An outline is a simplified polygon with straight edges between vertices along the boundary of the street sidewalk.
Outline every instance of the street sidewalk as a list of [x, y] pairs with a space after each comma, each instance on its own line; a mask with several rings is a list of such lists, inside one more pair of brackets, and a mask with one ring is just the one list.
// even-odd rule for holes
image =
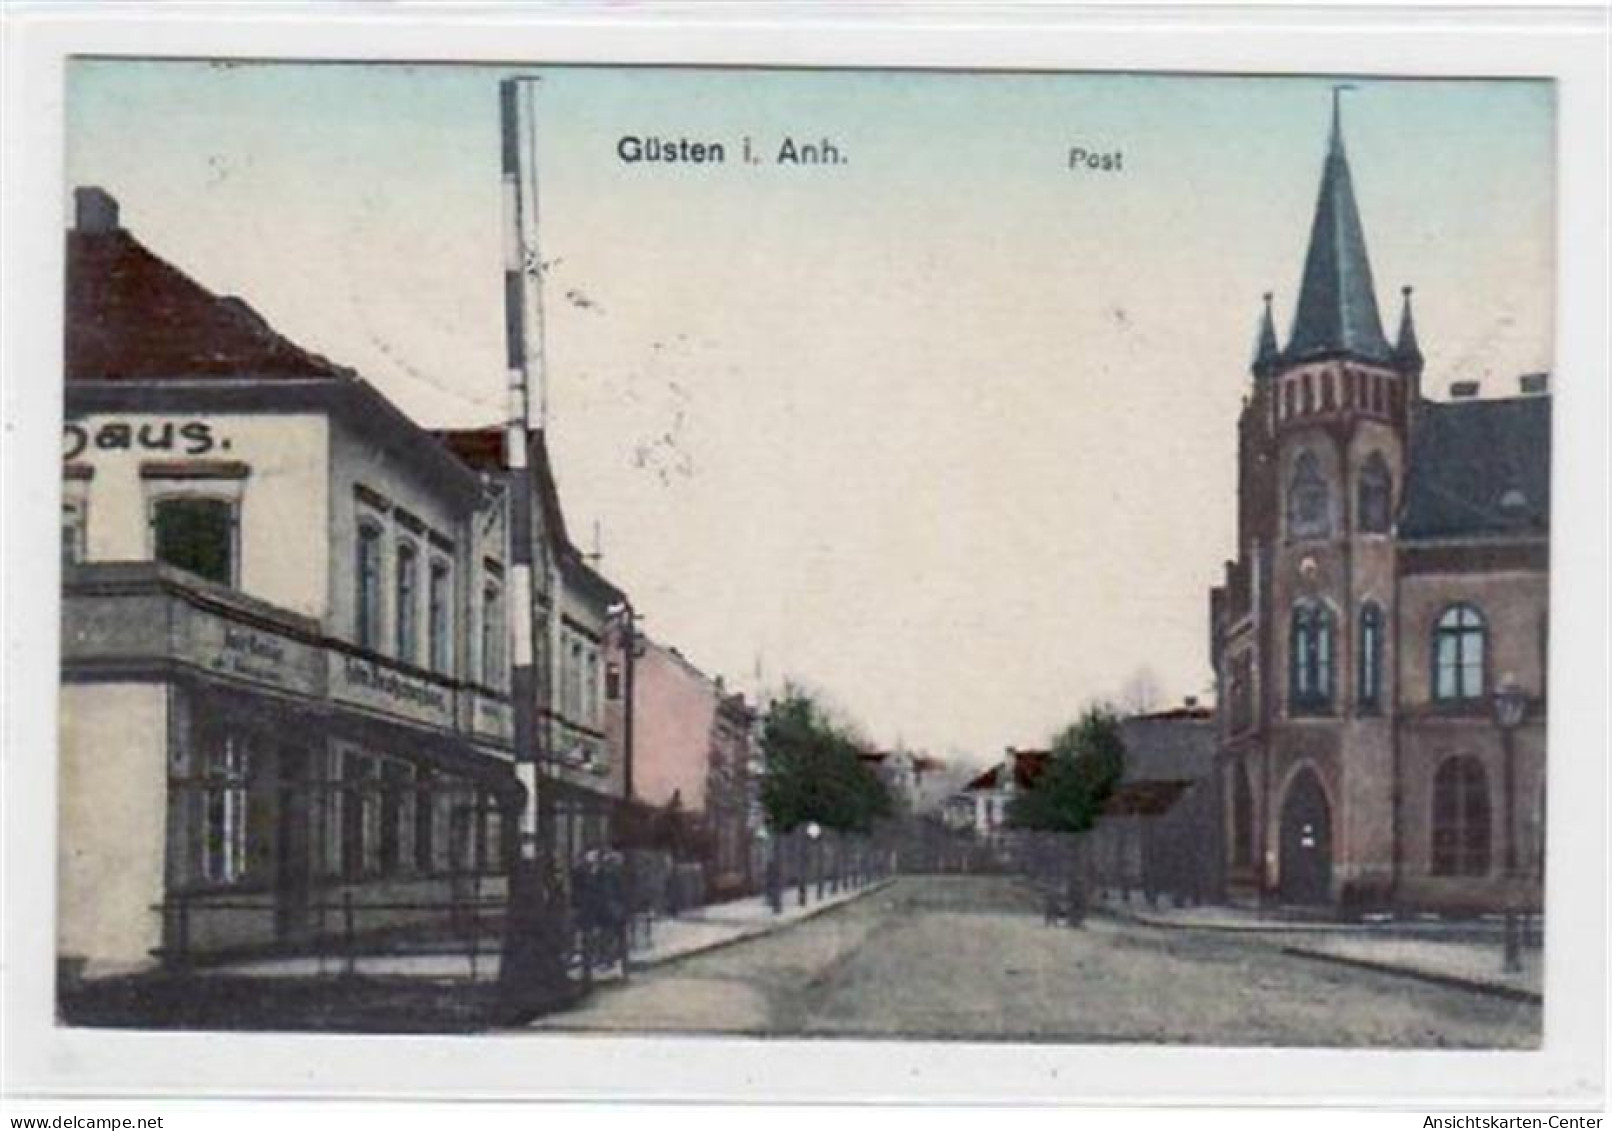
[[[710, 949], [767, 934], [880, 889], [889, 879], [858, 888], [829, 893], [818, 899], [814, 888], [808, 890], [808, 903], [799, 905], [797, 888], [785, 889], [782, 911], [775, 916], [763, 895], [696, 907], [675, 917], [654, 919], [650, 926], [648, 944], [634, 948], [630, 956], [630, 969], [652, 967]], [[482, 953], [396, 953], [279, 957], [246, 960], [198, 969], [196, 973], [204, 977], [291, 979], [328, 977], [341, 972], [376, 978], [401, 978], [446, 982], [491, 982], [499, 978], [500, 958], [498, 940], [489, 937]], [[594, 972], [593, 983], [615, 980], [622, 975], [619, 967]]]
[[[483, 952], [438, 953], [400, 948], [383, 953], [265, 958], [204, 966], [181, 972], [162, 971], [65, 989], [57, 999], [61, 1016], [70, 1024], [94, 1027], [379, 1032], [473, 1032], [528, 1023], [534, 1009], [512, 998], [499, 980], [499, 942], [489, 935]], [[632, 952], [630, 972], [771, 933], [884, 888], [888, 879], [851, 890], [843, 890], [799, 904], [797, 889], [786, 890], [784, 905], [776, 916], [763, 898], [741, 899], [695, 909], [683, 915], [653, 922], [646, 943]], [[620, 965], [571, 984], [573, 992], [623, 979]]]
[[[632, 951], [630, 962], [632, 969], [652, 967], [705, 951], [765, 935], [822, 913], [879, 890], [891, 883], [891, 879], [882, 879], [859, 888], [827, 893], [819, 900], [814, 887], [808, 889], [808, 903], [800, 905], [796, 888], [785, 888], [781, 911], [774, 914], [765, 896], [755, 896], [706, 905], [669, 919], [656, 919], [652, 925], [649, 946]], [[621, 972], [617, 967], [612, 976], [619, 978]]]
[[1179, 907], [1108, 898], [1095, 904], [1092, 912], [1150, 927], [1223, 932], [1261, 939], [1289, 954], [1385, 972], [1520, 1000], [1543, 1001], [1543, 965], [1539, 947], [1523, 947], [1520, 972], [1506, 973], [1503, 969], [1503, 922], [1498, 916], [1467, 920], [1450, 920], [1429, 914], [1402, 918], [1385, 915], [1368, 916], [1359, 921], [1326, 920], [1304, 911], [1225, 905]]

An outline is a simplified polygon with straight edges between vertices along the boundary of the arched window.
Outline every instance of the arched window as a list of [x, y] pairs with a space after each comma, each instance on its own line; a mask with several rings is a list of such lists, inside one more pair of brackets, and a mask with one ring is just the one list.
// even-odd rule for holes
[[1315, 601], [1302, 601], [1294, 606], [1291, 624], [1290, 651], [1290, 703], [1294, 713], [1322, 712], [1331, 708], [1333, 696], [1333, 627], [1331, 614], [1327, 607]]
[[358, 530], [355, 567], [356, 601], [355, 617], [356, 629], [356, 643], [362, 648], [375, 649], [380, 645], [381, 587], [381, 531], [378, 526], [368, 523], [360, 523]]
[[412, 543], [400, 542], [397, 546], [395, 556], [395, 653], [397, 658], [411, 664], [417, 662], [418, 624], [417, 610], [419, 586], [417, 553]]
[[1486, 629], [1482, 615], [1474, 606], [1462, 604], [1450, 607], [1441, 614], [1435, 626], [1433, 645], [1433, 695], [1437, 701], [1468, 701], [1482, 698], [1485, 689], [1484, 668]]
[[1313, 452], [1305, 451], [1297, 457], [1290, 483], [1287, 512], [1290, 535], [1297, 538], [1309, 538], [1324, 537], [1330, 533], [1330, 502], [1327, 484], [1320, 470], [1318, 461]]
[[1480, 876], [1488, 873], [1490, 862], [1490, 808], [1485, 771], [1481, 763], [1472, 756], [1454, 756], [1442, 762], [1435, 773], [1433, 785], [1432, 846], [1431, 872], [1437, 876]]
[[1240, 867], [1253, 863], [1254, 818], [1253, 809], [1253, 798], [1247, 768], [1240, 762], [1233, 762], [1232, 805], [1233, 837], [1232, 863]]
[[1366, 460], [1359, 475], [1357, 491], [1357, 521], [1360, 531], [1372, 533], [1386, 533], [1390, 529], [1392, 509], [1392, 475], [1381, 452], [1373, 452]]
[[1362, 606], [1359, 618], [1357, 686], [1357, 704], [1362, 713], [1376, 713], [1382, 706], [1383, 613], [1379, 606], [1371, 601]]

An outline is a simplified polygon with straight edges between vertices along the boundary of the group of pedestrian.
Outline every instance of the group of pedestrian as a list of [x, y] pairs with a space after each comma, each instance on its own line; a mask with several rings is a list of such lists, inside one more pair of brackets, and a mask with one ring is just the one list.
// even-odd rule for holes
[[589, 849], [573, 868], [571, 880], [571, 901], [584, 972], [590, 975], [593, 970], [626, 963], [631, 913], [624, 855], [616, 850]]

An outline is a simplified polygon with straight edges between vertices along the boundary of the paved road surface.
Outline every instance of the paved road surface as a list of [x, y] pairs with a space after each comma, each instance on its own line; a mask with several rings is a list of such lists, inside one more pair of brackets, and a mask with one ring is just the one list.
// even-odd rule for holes
[[1529, 1047], [1539, 1041], [1540, 1007], [1282, 954], [1270, 942], [1212, 932], [1158, 929], [1094, 918], [1083, 931], [1045, 925], [1033, 894], [1009, 877], [905, 877], [879, 892], [778, 933], [689, 958], [635, 975], [630, 984], [598, 990], [582, 1007], [538, 1022], [548, 1030], [719, 1032], [789, 1036], [899, 1037], [1310, 1046]]

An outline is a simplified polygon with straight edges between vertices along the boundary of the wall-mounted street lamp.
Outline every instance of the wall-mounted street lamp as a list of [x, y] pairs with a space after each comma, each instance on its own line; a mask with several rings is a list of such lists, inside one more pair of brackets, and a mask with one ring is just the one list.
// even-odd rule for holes
[[1518, 868], [1516, 814], [1515, 732], [1525, 719], [1528, 705], [1527, 693], [1508, 672], [1498, 682], [1492, 695], [1494, 716], [1502, 742], [1505, 841], [1503, 886], [1504, 914], [1504, 946], [1503, 969], [1507, 974], [1521, 971], [1519, 916]]

